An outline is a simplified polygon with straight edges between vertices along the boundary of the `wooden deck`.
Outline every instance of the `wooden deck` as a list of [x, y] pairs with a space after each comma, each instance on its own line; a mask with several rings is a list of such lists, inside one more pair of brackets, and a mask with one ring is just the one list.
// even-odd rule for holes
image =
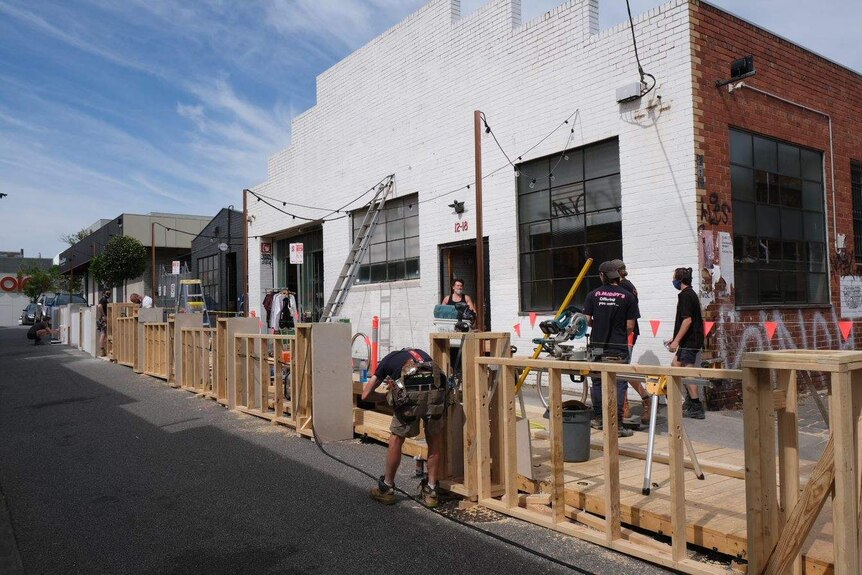
[[[706, 475], [704, 480], [698, 480], [692, 470], [686, 469], [685, 477], [687, 542], [743, 559], [747, 558], [745, 481], [741, 478], [728, 476], [744, 469], [744, 455], [742, 450], [723, 448], [696, 442], [694, 447]], [[636, 433], [631, 438], [619, 438], [620, 452], [620, 512], [624, 525], [657, 534], [669, 534], [671, 530], [669, 466], [660, 462], [668, 451], [667, 436], [657, 436], [650, 495], [642, 495], [647, 433]], [[594, 429], [591, 444], [593, 450], [589, 461], [581, 463], [565, 463], [565, 505], [604, 518], [604, 466], [601, 449], [601, 432]], [[803, 573], [809, 575], [831, 574], [833, 570], [831, 507], [828, 501], [803, 548]], [[547, 420], [532, 420], [533, 480], [519, 475], [519, 490], [531, 494], [544, 493], [548, 485], [551, 471], [548, 432], [537, 427], [547, 425]], [[801, 462], [800, 467], [804, 482], [814, 462]], [[708, 469], [719, 470], [727, 474], [721, 475]]]

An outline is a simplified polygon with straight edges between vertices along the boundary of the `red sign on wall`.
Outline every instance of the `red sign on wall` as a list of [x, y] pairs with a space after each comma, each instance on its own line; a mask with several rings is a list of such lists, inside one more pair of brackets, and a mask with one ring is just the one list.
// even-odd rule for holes
[[3, 276], [0, 280], [0, 289], [4, 292], [21, 292], [30, 280], [30, 277], [25, 277], [20, 280], [15, 276]]

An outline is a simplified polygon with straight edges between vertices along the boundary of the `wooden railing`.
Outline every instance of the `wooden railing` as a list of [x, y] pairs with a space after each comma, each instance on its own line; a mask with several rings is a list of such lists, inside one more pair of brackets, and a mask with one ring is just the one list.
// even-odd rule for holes
[[110, 360], [117, 361], [116, 352], [114, 348], [114, 340], [118, 327], [116, 323], [117, 319], [123, 317], [132, 316], [139, 307], [137, 304], [129, 303], [109, 303], [106, 328], [107, 342], [107, 354]]
[[180, 387], [187, 390], [209, 396], [214, 395], [214, 382], [213, 365], [218, 355], [215, 345], [215, 328], [185, 328], [181, 329], [183, 366]]
[[[746, 353], [742, 362], [744, 372], [743, 389], [745, 435], [746, 495], [748, 522], [749, 574], [799, 575], [802, 571], [800, 551], [830, 493], [834, 493], [832, 504], [834, 575], [856, 575], [861, 572], [860, 547], [859, 487], [862, 474], [859, 465], [859, 418], [862, 405], [862, 351], [797, 351]], [[799, 370], [828, 373], [831, 385], [830, 437], [804, 488], [800, 492], [798, 405], [796, 375]], [[776, 463], [779, 471], [776, 484]]]
[[168, 380], [172, 372], [173, 352], [172, 322], [145, 323], [143, 330], [145, 343], [144, 374], [162, 379]]
[[115, 360], [119, 364], [130, 367], [134, 367], [138, 350], [137, 341], [137, 334], [138, 320], [136, 315], [115, 317], [114, 324], [113, 348]]
[[296, 336], [257, 334], [236, 334], [233, 339], [234, 372], [228, 380], [228, 395], [229, 405], [243, 412], [301, 429], [310, 417], [301, 418], [306, 401], [310, 401], [308, 391], [304, 385], [306, 378], [296, 378]]
[[[478, 500], [480, 505], [572, 536], [687, 573], [704, 574], [725, 573], [722, 569], [687, 558], [684, 449], [682, 430], [682, 378], [702, 378], [741, 379], [742, 371], [736, 370], [704, 369], [580, 362], [569, 362], [522, 358], [500, 358], [476, 357], [475, 361], [476, 449]], [[668, 410], [670, 482], [671, 546], [644, 540], [638, 534], [622, 528], [620, 509], [620, 490], [616, 379], [619, 374], [665, 375], [668, 379]], [[602, 375], [604, 491], [604, 520], [566, 505], [563, 451], [562, 393], [561, 374], [583, 370]], [[515, 399], [514, 389], [518, 371], [528, 367], [547, 371], [549, 388], [550, 444], [550, 482], [548, 496], [538, 498], [550, 505], [531, 505], [528, 497], [519, 494]], [[499, 441], [499, 477], [492, 473], [492, 441]], [[493, 370], [497, 372], [497, 384], [493, 396], [489, 385]], [[502, 498], [495, 496], [498, 481]]]

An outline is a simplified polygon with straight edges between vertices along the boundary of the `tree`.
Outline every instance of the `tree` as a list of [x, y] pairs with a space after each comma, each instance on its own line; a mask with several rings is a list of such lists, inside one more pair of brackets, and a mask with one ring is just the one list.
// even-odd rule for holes
[[126, 236], [115, 236], [108, 243], [102, 253], [91, 260], [90, 270], [96, 280], [107, 287], [112, 287], [124, 284], [128, 280], [136, 278], [142, 275], [146, 268], [147, 262], [147, 249], [136, 239]]
[[60, 240], [67, 243], [72, 246], [89, 236], [92, 232], [88, 228], [84, 228], [73, 234], [61, 234], [59, 237]]
[[34, 266], [30, 266], [19, 269], [17, 276], [19, 280], [29, 276], [28, 280], [24, 285], [22, 292], [29, 297], [32, 302], [35, 302], [42, 293], [54, 290], [56, 278], [50, 271]]

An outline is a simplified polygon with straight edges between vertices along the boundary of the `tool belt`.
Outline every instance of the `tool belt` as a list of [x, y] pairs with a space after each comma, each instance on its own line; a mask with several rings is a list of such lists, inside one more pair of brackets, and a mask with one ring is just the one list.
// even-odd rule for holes
[[405, 366], [401, 380], [401, 385], [395, 385], [389, 395], [391, 405], [404, 418], [424, 417], [430, 417], [435, 419], [443, 416], [447, 405], [447, 387], [440, 371], [433, 363], [424, 361], [414, 350], [409, 350], [414, 359]]

